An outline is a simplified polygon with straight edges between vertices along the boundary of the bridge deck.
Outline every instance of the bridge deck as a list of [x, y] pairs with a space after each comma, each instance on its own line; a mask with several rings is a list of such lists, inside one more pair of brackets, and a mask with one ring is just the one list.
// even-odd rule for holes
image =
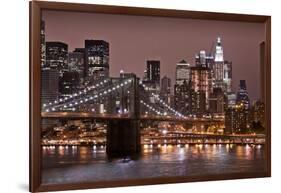
[[[64, 119], [86, 119], [107, 120], [117, 120], [132, 119], [134, 118], [129, 115], [125, 115], [99, 114], [87, 112], [41, 112], [41, 117], [43, 118]], [[223, 123], [225, 119], [218, 119], [198, 118], [178, 118], [166, 116], [148, 116], [144, 115], [146, 116], [140, 116], [139, 120], [144, 121], [157, 121], [178, 122], [202, 122], [219, 123]]]

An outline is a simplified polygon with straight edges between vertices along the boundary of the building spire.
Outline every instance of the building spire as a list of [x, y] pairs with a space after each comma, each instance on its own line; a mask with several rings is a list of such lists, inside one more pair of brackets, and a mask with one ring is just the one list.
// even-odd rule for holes
[[215, 51], [215, 62], [222, 62], [224, 61], [223, 54], [223, 49], [221, 43], [221, 38], [219, 37], [217, 37], [217, 39]]

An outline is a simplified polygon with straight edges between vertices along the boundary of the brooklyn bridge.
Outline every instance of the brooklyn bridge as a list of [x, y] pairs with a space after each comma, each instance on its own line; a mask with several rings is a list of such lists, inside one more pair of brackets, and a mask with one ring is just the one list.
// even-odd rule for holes
[[[144, 85], [135, 75], [132, 74], [128, 77], [104, 79], [94, 84], [90, 84], [84, 89], [78, 92], [57, 100], [42, 105], [42, 110], [41, 115], [43, 119], [57, 119], [61, 121], [76, 120], [88, 120], [104, 122], [107, 124], [106, 141], [106, 151], [108, 155], [113, 156], [139, 154], [141, 147], [141, 139], [140, 124], [144, 123], [159, 122], [182, 123], [200, 127], [206, 127], [214, 125], [224, 125], [224, 118], [220, 117], [204, 117], [186, 116], [180, 113], [155, 93], [149, 92], [149, 88]], [[186, 139], [189, 139], [188, 143], [194, 143], [198, 142], [203, 143], [258, 143], [255, 141], [264, 137], [253, 135], [224, 135], [184, 133], [172, 132], [168, 135], [163, 137], [151, 136], [147, 137], [152, 141], [156, 141], [163, 144], [168, 140], [172, 143], [183, 146], [183, 142], [187, 143]]]

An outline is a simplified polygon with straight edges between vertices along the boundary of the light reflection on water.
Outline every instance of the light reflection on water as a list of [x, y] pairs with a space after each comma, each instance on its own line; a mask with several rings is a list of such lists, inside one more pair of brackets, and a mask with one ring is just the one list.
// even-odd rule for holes
[[136, 160], [125, 161], [121, 159], [114, 160], [110, 162], [106, 158], [105, 147], [76, 146], [42, 147], [43, 161], [43, 169], [42, 180], [44, 184], [68, 183], [88, 181], [120, 180], [157, 177], [166, 176], [186, 176], [208, 174], [230, 173], [237, 172], [254, 172], [263, 171], [264, 167], [264, 146], [226, 145], [190, 145], [180, 146], [164, 145], [160, 147], [143, 146], [140, 158]]

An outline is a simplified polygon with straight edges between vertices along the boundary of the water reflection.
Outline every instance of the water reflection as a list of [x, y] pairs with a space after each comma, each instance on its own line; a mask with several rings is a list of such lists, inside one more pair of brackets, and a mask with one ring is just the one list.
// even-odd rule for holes
[[219, 145], [202, 144], [196, 145], [187, 144], [185, 145], [172, 145], [166, 144], [162, 145], [148, 145], [143, 146], [141, 155], [138, 160], [123, 160], [123, 159], [108, 161], [105, 153], [106, 147], [102, 146], [46, 146], [42, 147], [43, 163], [43, 173], [42, 177], [43, 183], [51, 184], [56, 183], [71, 183], [85, 181], [112, 180], [158, 177], [161, 176], [171, 176], [213, 174], [240, 172], [254, 172], [263, 171], [264, 167], [264, 147], [261, 145], [252, 146], [248, 145], [233, 145], [235, 144]]

